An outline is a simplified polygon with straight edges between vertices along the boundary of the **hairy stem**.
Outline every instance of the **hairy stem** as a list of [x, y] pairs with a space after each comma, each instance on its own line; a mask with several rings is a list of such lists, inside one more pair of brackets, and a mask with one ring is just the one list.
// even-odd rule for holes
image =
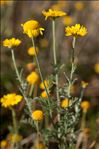
[[68, 91], [68, 97], [70, 98], [71, 97], [71, 93], [69, 92], [71, 92], [71, 88], [73, 81], [73, 75], [75, 71], [75, 49], [76, 37], [74, 35], [72, 45], [71, 58], [71, 69], [69, 82]]
[[[56, 51], [56, 47], [55, 34], [55, 19], [53, 19], [52, 22], [52, 29], [53, 43], [53, 52], [54, 64], [56, 68], [57, 66], [57, 60]], [[59, 85], [58, 81], [59, 82], [58, 75], [57, 71], [55, 76], [56, 90], [57, 102], [57, 106], [60, 107], [60, 103], [59, 92]], [[58, 121], [60, 121], [60, 115], [58, 111]]]

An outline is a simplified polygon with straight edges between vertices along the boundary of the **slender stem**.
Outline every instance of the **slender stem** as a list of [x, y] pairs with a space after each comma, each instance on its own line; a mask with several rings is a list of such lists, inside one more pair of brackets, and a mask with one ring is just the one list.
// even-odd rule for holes
[[[55, 33], [55, 19], [53, 19], [52, 22], [52, 29], [53, 43], [53, 52], [54, 64], [56, 68], [57, 66], [57, 61], [56, 50], [56, 46]], [[59, 86], [58, 81], [59, 83], [58, 77], [58, 73], [56, 73], [55, 78], [56, 86], [56, 90], [57, 102], [57, 106], [60, 107], [60, 103], [59, 92]], [[58, 111], [58, 121], [60, 121], [60, 115]]]
[[18, 130], [17, 126], [16, 115], [15, 110], [12, 108], [11, 107], [12, 115], [13, 122], [14, 132], [16, 134], [18, 134]]
[[38, 69], [40, 76], [42, 83], [43, 81], [44, 87], [46, 92], [48, 97], [49, 97], [49, 95], [46, 85], [45, 85], [43, 77], [41, 71], [39, 62], [36, 49], [34, 39], [32, 36], [32, 43], [35, 50], [35, 57], [38, 68]]
[[34, 85], [32, 84], [30, 87], [29, 96], [31, 97], [34, 89]]
[[11, 53], [14, 66], [16, 74], [21, 85], [22, 87], [22, 82], [17, 68], [15, 58], [14, 54], [14, 50], [12, 49], [11, 48]]
[[[41, 71], [39, 62], [36, 49], [34, 39], [32, 36], [32, 43], [35, 50], [35, 57], [38, 69], [40, 76], [42, 82], [43, 82], [45, 90], [47, 94], [49, 100], [48, 101], [49, 107], [50, 105], [49, 99], [50, 101], [49, 93], [44, 81], [43, 76]], [[52, 117], [52, 112], [50, 108], [50, 117]]]
[[75, 70], [75, 52], [74, 54], [75, 50], [76, 37], [74, 35], [72, 45], [72, 49], [71, 53], [72, 51], [71, 56], [71, 69], [69, 82], [68, 91], [68, 96], [70, 99], [71, 95], [70, 95], [72, 83], [73, 79], [73, 75]]

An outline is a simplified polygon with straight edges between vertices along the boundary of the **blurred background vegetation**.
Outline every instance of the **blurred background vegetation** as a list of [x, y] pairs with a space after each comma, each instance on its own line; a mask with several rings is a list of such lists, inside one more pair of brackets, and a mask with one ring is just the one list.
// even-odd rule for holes
[[[29, 72], [28, 63], [32, 62], [32, 58], [27, 54], [27, 50], [31, 45], [30, 40], [22, 33], [22, 29], [21, 24], [28, 20], [35, 19], [40, 22], [41, 26], [45, 28], [44, 36], [38, 37], [37, 41], [37, 45], [39, 48], [40, 53], [39, 54], [39, 59], [41, 67], [42, 72], [45, 77], [52, 73], [52, 65], [53, 61], [52, 56], [52, 46], [51, 41], [52, 43], [51, 32], [51, 24], [49, 20], [45, 21], [44, 17], [41, 13], [43, 9], [47, 9], [51, 8], [65, 11], [67, 14], [67, 16], [57, 20], [56, 28], [57, 52], [58, 60], [59, 64], [66, 64], [65, 70], [67, 75], [69, 72], [69, 58], [71, 46], [72, 39], [71, 37], [67, 38], [64, 32], [65, 26], [72, 25], [79, 23], [87, 27], [88, 31], [88, 35], [83, 38], [79, 38], [76, 45], [76, 59], [78, 67], [77, 74], [78, 80], [74, 87], [74, 92], [79, 95], [80, 81], [83, 80], [88, 82], [89, 84], [85, 92], [83, 99], [90, 101], [91, 105], [90, 110], [88, 114], [88, 126], [91, 130], [92, 138], [96, 138], [96, 132], [99, 127], [99, 1], [64, 1], [60, 0], [54, 1], [50, 1], [45, 0], [39, 1], [34, 0], [30, 1], [31, 0], [19, 1], [10, 0], [8, 1], [0, 1], [1, 13], [1, 90], [0, 97], [9, 92], [18, 92], [17, 80], [15, 78], [15, 73], [13, 68], [13, 64], [11, 59], [11, 55], [10, 51], [6, 48], [2, 46], [2, 41], [6, 38], [14, 37], [18, 38], [22, 40], [22, 44], [15, 50], [16, 59], [19, 70], [23, 69], [25, 75]], [[8, 133], [7, 126], [11, 120], [9, 116], [10, 112], [4, 109], [1, 109], [1, 122], [2, 128], [0, 133], [1, 139]], [[64, 82], [64, 78], [62, 74], [60, 84], [61, 86]]]

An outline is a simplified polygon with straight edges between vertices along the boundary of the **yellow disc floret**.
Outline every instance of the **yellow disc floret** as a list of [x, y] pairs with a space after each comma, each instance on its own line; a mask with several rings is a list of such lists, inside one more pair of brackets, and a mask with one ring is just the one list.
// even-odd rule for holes
[[33, 120], [38, 121], [44, 120], [43, 119], [44, 115], [42, 110], [35, 110], [34, 112], [33, 110], [32, 116]]
[[17, 95], [14, 93], [5, 95], [1, 98], [1, 102], [2, 106], [6, 108], [9, 107], [13, 106], [19, 103], [20, 101], [21, 103], [22, 97], [21, 95]]
[[32, 72], [28, 75], [26, 79], [29, 84], [34, 84], [34, 85], [38, 83], [39, 79], [39, 76], [37, 72], [34, 71]]
[[9, 39], [5, 39], [3, 42], [3, 46], [10, 48], [19, 46], [21, 44], [21, 40], [13, 38]]
[[37, 37], [40, 33], [42, 36], [44, 29], [45, 28], [41, 28], [39, 22], [38, 22], [34, 20], [29, 20], [31, 21], [28, 21], [23, 24], [20, 25], [23, 27], [23, 33], [28, 35], [30, 38], [35, 37]]
[[45, 17], [45, 20], [47, 20], [47, 18], [56, 18], [61, 17], [66, 15], [66, 13], [62, 11], [49, 9], [48, 11], [43, 10], [42, 13]]
[[69, 36], [85, 36], [87, 33], [87, 29], [83, 26], [79, 25], [81, 24], [76, 24], [76, 25], [69, 27], [71, 26], [69, 26], [65, 28], [65, 32], [66, 34], [64, 35]]

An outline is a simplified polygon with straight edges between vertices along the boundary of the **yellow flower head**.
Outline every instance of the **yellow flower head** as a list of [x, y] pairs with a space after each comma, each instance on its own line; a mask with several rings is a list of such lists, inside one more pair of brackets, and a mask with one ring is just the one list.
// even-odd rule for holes
[[90, 107], [90, 102], [86, 101], [82, 101], [81, 105], [81, 109], [82, 108], [84, 112], [88, 112], [87, 111]]
[[22, 97], [21, 95], [17, 95], [14, 93], [5, 95], [1, 98], [1, 102], [2, 106], [6, 108], [9, 107], [13, 106], [19, 103], [20, 101], [21, 103]]
[[30, 47], [28, 50], [28, 54], [31, 56], [37, 55], [35, 54], [37, 53], [38, 55], [39, 49], [38, 51], [38, 47], [36, 47], [36, 52], [34, 47]]
[[53, 19], [67, 15], [66, 14], [66, 13], [62, 11], [49, 9], [48, 11], [43, 10], [42, 13], [45, 17], [45, 20], [47, 20], [47, 18], [55, 18]]
[[86, 88], [88, 85], [88, 83], [84, 81], [81, 82], [82, 88]]
[[29, 84], [34, 84], [34, 85], [38, 83], [39, 79], [39, 76], [37, 72], [34, 71], [32, 72], [28, 75], [26, 79]]
[[30, 38], [35, 37], [37, 37], [40, 33], [42, 36], [44, 29], [45, 28], [41, 28], [39, 22], [38, 22], [34, 20], [29, 20], [31, 21], [28, 21], [23, 24], [20, 25], [23, 27], [23, 33], [28, 35]]
[[95, 72], [98, 74], [99, 74], [99, 63], [96, 63], [94, 67]]
[[[50, 87], [49, 86], [49, 80], [44, 80], [44, 82], [41, 82], [40, 87], [40, 88], [44, 90], [46, 85], [46, 88]], [[45, 83], [45, 87], [44, 85]]]
[[84, 3], [80, 1], [81, 2], [76, 2], [75, 5], [76, 10], [80, 11], [83, 10], [84, 6]]
[[44, 91], [41, 93], [41, 97], [44, 98], [48, 98], [46, 91]]
[[9, 39], [5, 39], [3, 42], [3, 46], [10, 48], [19, 46], [21, 44], [21, 40], [13, 38]]
[[43, 119], [44, 115], [42, 111], [43, 110], [35, 110], [34, 112], [33, 110], [32, 116], [33, 120], [38, 121], [44, 120]]
[[9, 135], [8, 137], [10, 141], [14, 143], [19, 142], [22, 140], [22, 136], [18, 134], [9, 134]]
[[65, 25], [69, 25], [73, 24], [74, 20], [73, 17], [69, 16], [65, 16], [63, 19], [64, 26]]
[[87, 33], [87, 29], [79, 24], [74, 25], [76, 26], [70, 26], [72, 27], [69, 26], [65, 28], [65, 30], [66, 34], [64, 35], [69, 36], [85, 36]]
[[1, 149], [6, 147], [7, 145], [7, 141], [6, 140], [2, 140], [0, 143], [0, 145]]
[[61, 105], [62, 108], [67, 108], [70, 104], [71, 103], [69, 99], [66, 98], [62, 100]]

